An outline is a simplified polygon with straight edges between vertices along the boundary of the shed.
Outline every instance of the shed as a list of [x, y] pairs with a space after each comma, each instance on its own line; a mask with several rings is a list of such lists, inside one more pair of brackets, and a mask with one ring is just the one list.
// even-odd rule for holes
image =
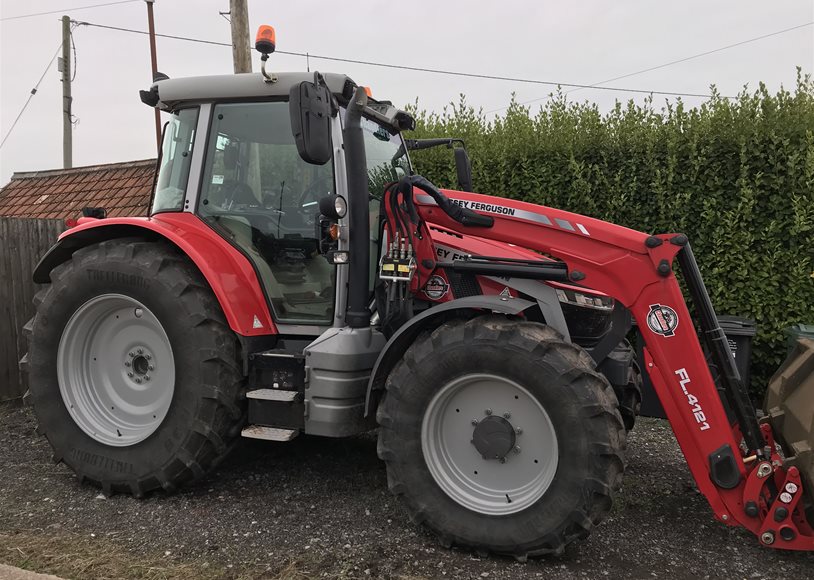
[[14, 173], [9, 183], [0, 190], [0, 337], [0, 400], [17, 398], [25, 392], [25, 376], [19, 371], [18, 362], [28, 350], [22, 328], [34, 313], [33, 298], [38, 288], [31, 279], [33, 269], [39, 260], [65, 228], [65, 219], [80, 217], [83, 207], [104, 207], [109, 217], [147, 215], [156, 167], [155, 159], [63, 169]]

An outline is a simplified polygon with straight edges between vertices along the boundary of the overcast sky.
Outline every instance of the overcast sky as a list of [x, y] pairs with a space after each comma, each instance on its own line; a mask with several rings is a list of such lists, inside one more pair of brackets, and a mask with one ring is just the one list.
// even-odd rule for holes
[[[432, 0], [341, 2], [306, 0], [249, 0], [251, 35], [261, 23], [277, 28], [277, 49], [412, 66], [571, 83], [590, 84], [814, 21], [814, 0], [657, 1], [653, 0], [553, 1]], [[80, 25], [74, 33], [78, 66], [74, 86], [74, 166], [148, 158], [156, 154], [151, 110], [140, 102], [137, 91], [151, 85], [148, 37]], [[713, 82], [725, 96], [736, 94], [745, 83], [752, 87], [764, 80], [773, 92], [782, 85], [793, 89], [797, 65], [811, 73], [814, 61], [814, 25], [608, 84], [616, 87], [706, 94]], [[551, 87], [493, 80], [471, 79], [311, 59], [312, 69], [347, 73], [359, 83], [372, 86], [375, 96], [402, 105], [418, 100], [423, 108], [439, 111], [463, 92], [470, 103], [489, 112], [507, 105], [513, 91], [522, 102], [547, 96]], [[5, 135], [61, 41], [60, 14], [0, 21], [0, 137]], [[61, 86], [55, 62], [0, 153], [0, 184], [5, 184], [13, 172], [59, 168], [62, 162]], [[156, 32], [230, 43], [229, 23], [217, 12], [228, 10], [228, 0], [155, 0]], [[114, 0], [0, 0], [0, 19], [57, 9], [80, 21], [144, 30], [147, 26], [144, 1], [80, 10], [74, 8]], [[158, 38], [158, 69], [174, 77], [232, 72], [231, 48]], [[587, 89], [573, 93], [569, 98], [595, 101], [605, 110], [617, 99], [642, 101], [643, 95]], [[278, 70], [305, 70], [305, 58], [273, 54], [269, 67]], [[693, 106], [703, 99], [688, 97], [684, 100]]]

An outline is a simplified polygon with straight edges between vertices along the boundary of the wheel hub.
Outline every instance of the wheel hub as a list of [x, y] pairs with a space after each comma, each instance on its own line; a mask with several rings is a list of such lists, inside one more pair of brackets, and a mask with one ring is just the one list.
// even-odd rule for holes
[[[421, 440], [422, 450], [428, 470], [439, 487], [454, 501], [475, 512], [490, 515], [507, 515], [526, 509], [541, 498], [553, 481], [559, 460], [558, 442], [551, 420], [539, 400], [525, 387], [506, 377], [483, 373], [460, 376], [443, 385], [429, 402], [422, 421]], [[525, 441], [522, 454], [518, 442], [521, 438]]]
[[515, 448], [517, 436], [515, 429], [506, 418], [495, 416], [488, 416], [476, 425], [472, 435], [472, 442], [483, 459], [492, 459], [503, 460]]
[[133, 445], [149, 437], [163, 421], [171, 406], [175, 381], [175, 366], [171, 343], [158, 318], [139, 301], [123, 294], [104, 294], [91, 299], [77, 309], [63, 330], [57, 357], [57, 376], [63, 400], [72, 419], [90, 437], [104, 444], [117, 447]]
[[156, 370], [152, 353], [148, 347], [139, 345], [125, 356], [124, 371], [130, 382], [138, 385], [151, 380], [151, 373]]

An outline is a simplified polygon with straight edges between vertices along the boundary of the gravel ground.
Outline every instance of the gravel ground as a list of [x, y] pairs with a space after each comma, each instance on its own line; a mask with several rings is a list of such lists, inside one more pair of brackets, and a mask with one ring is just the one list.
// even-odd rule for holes
[[788, 578], [799, 580], [814, 577], [814, 555], [762, 549], [750, 534], [715, 523], [703, 497], [698, 494], [667, 422], [641, 418], [629, 440], [629, 461], [623, 491], [612, 514], [587, 540], [571, 545], [562, 557], [520, 563], [501, 557], [482, 558], [461, 550], [441, 548], [428, 533], [413, 525], [387, 490], [384, 466], [376, 457], [374, 436], [342, 440], [302, 437], [285, 444], [243, 441], [214, 474], [175, 495], [156, 493], [141, 501], [123, 495], [105, 499], [94, 487], [79, 485], [67, 467], [51, 463], [48, 443], [34, 433], [35, 421], [30, 409], [0, 404], [0, 562], [73, 577], [179, 578], [183, 577], [284, 578], [336, 577], [343, 578], [393, 577], [398, 578]]

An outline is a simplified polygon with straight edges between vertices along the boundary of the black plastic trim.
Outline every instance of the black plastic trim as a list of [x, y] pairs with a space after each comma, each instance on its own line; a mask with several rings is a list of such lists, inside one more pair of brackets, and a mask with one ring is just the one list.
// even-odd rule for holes
[[516, 315], [537, 304], [534, 302], [517, 298], [507, 300], [497, 295], [481, 296], [483, 295], [456, 299], [433, 307], [412, 318], [403, 325], [391, 336], [379, 355], [371, 373], [368, 385], [365, 407], [365, 414], [366, 418], [373, 410], [373, 392], [382, 389], [387, 375], [395, 363], [402, 357], [404, 352], [415, 339], [422, 330], [439, 325], [450, 316], [456, 316], [468, 311], [488, 310], [509, 315]]
[[724, 489], [733, 489], [737, 487], [741, 480], [741, 476], [733, 450], [728, 444], [725, 444], [709, 455], [710, 476], [713, 482], [717, 486]]

